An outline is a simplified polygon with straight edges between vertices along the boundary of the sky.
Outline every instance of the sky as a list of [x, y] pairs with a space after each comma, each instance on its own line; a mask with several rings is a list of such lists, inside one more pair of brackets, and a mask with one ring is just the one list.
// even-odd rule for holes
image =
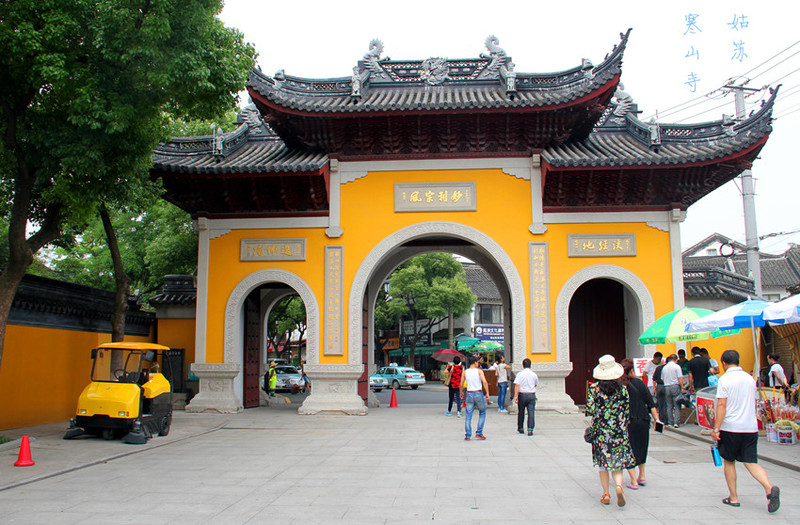
[[[770, 95], [763, 88], [782, 84], [775, 106], [773, 132], [753, 166], [757, 227], [762, 252], [781, 253], [792, 243], [800, 244], [800, 215], [796, 209], [800, 192], [800, 165], [797, 161], [795, 139], [800, 136], [800, 34], [795, 27], [800, 17], [800, 2], [751, 2], [712, 0], [653, 2], [620, 0], [608, 3], [580, 0], [566, 2], [443, 0], [384, 2], [306, 0], [298, 3], [257, 0], [227, 0], [220, 17], [226, 25], [239, 29], [258, 52], [257, 64], [270, 76], [282, 68], [289, 75], [313, 78], [349, 77], [357, 61], [367, 52], [370, 40], [377, 38], [384, 42], [384, 56], [396, 60], [420, 60], [432, 57], [471, 58], [487, 52], [484, 43], [488, 35], [499, 37], [500, 45], [514, 61], [516, 72], [543, 73], [562, 71], [580, 65], [583, 57], [598, 65], [620, 40], [620, 33], [633, 28], [623, 60], [621, 81], [625, 92], [632, 96], [645, 120], [656, 116], [661, 123], [694, 123], [720, 120], [723, 114], [735, 116], [734, 96], [721, 88], [730, 81], [760, 90], [745, 99], [748, 114]], [[690, 207], [680, 229], [684, 250], [715, 232], [745, 243], [744, 213], [738, 181], [729, 182]]]

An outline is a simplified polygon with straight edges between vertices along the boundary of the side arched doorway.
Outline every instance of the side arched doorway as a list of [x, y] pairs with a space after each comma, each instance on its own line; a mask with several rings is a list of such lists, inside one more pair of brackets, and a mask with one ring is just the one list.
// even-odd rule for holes
[[592, 372], [600, 356], [607, 354], [613, 355], [619, 361], [626, 357], [626, 334], [625, 291], [622, 283], [609, 279], [593, 279], [581, 285], [574, 294], [569, 306], [569, 334], [570, 356], [574, 369], [566, 379], [566, 391], [578, 405], [586, 402], [586, 381], [592, 381]]

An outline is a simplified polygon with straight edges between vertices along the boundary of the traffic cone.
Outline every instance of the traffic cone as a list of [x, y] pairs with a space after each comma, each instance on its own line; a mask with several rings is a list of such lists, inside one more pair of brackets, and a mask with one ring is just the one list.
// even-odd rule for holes
[[395, 388], [393, 386], [392, 393], [389, 408], [398, 407], [397, 399], [396, 394]]
[[32, 459], [30, 450], [29, 439], [27, 435], [22, 436], [21, 444], [18, 459], [18, 461], [14, 463], [14, 466], [23, 467], [28, 466], [32, 466], [36, 463]]

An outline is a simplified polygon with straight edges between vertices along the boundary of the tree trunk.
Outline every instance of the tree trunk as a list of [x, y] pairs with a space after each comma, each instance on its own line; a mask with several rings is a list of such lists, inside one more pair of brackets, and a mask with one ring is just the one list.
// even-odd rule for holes
[[454, 339], [454, 316], [451, 311], [448, 315], [448, 348], [453, 349]]
[[128, 301], [131, 279], [125, 272], [118, 244], [116, 233], [112, 224], [107, 207], [101, 203], [99, 211], [105, 232], [112, 260], [115, 282], [115, 290], [114, 309], [111, 320], [112, 330], [112, 342], [119, 342], [124, 341], [126, 317], [128, 310]]
[[61, 214], [61, 205], [55, 204], [48, 206], [40, 228], [28, 238], [26, 234], [28, 219], [30, 212], [35, 175], [28, 171], [26, 166], [20, 163], [20, 169], [14, 181], [14, 195], [11, 208], [8, 233], [9, 255], [7, 267], [0, 273], [0, 367], [2, 363], [4, 340], [8, 319], [15, 294], [27, 269], [34, 260], [34, 254], [45, 245], [57, 238], [60, 232]]

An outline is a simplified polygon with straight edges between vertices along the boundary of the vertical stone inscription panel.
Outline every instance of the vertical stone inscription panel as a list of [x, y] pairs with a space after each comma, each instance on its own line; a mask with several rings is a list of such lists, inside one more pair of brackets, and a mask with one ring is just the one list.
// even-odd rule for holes
[[325, 246], [325, 253], [324, 324], [324, 355], [344, 355], [343, 338], [343, 287], [342, 283], [344, 246]]
[[530, 289], [531, 327], [531, 354], [539, 353], [546, 354], [551, 352], [550, 339], [550, 312], [548, 242], [530, 242], [529, 248]]

